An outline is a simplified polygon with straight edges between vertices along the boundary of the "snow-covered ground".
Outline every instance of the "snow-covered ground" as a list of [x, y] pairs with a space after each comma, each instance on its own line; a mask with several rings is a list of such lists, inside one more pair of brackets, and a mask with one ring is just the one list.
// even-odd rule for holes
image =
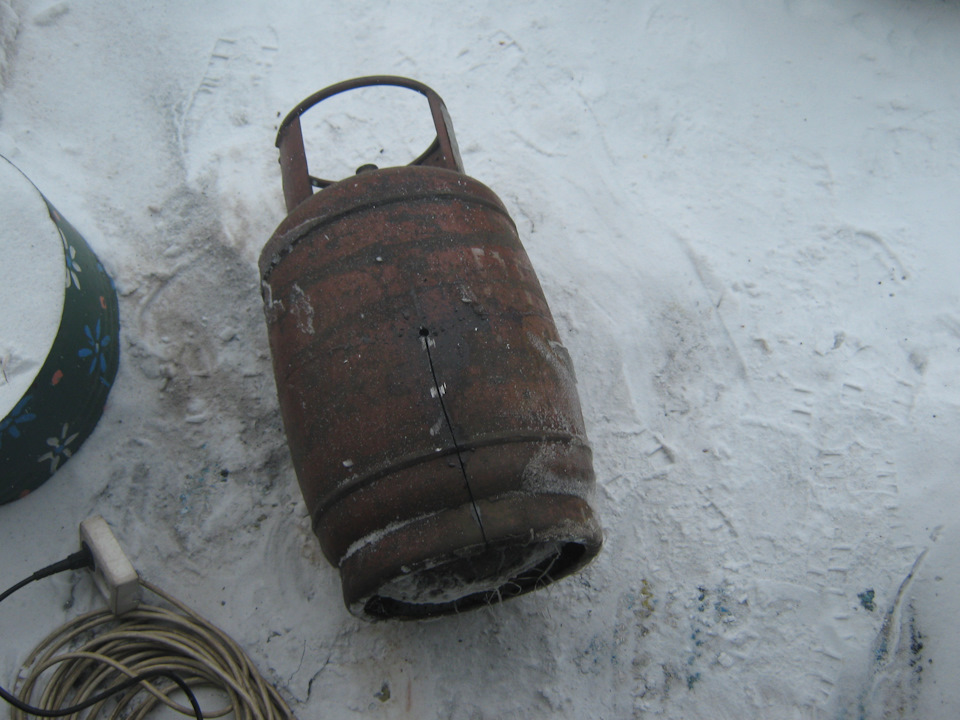
[[[183, 599], [236, 637], [304, 719], [313, 718], [894, 718], [953, 719], [960, 713], [960, 628], [954, 610], [960, 587], [960, 7], [956, 0], [699, 0], [596, 2], [448, 2], [0, 0], [0, 152], [19, 166], [85, 237], [117, 282], [121, 314], [121, 367], [100, 426], [73, 459], [39, 491], [0, 510], [5, 586], [74, 549], [79, 521], [96, 512], [107, 517], [143, 575]], [[606, 548], [585, 573], [501, 606], [425, 623], [362, 623], [343, 609], [337, 573], [322, 558], [301, 500], [280, 427], [255, 260], [284, 213], [274, 140], [278, 119], [309, 93], [338, 81], [367, 74], [398, 74], [422, 80], [440, 93], [451, 112], [467, 172], [498, 192], [516, 221], [574, 363], [594, 456]], [[8, 687], [31, 647], [67, 618], [99, 603], [88, 576], [52, 579], [3, 603], [0, 682]], [[411, 158], [431, 139], [406, 105], [369, 119], [365, 106], [345, 104], [314, 128], [312, 161], [349, 169], [351, 142], [370, 138]]]

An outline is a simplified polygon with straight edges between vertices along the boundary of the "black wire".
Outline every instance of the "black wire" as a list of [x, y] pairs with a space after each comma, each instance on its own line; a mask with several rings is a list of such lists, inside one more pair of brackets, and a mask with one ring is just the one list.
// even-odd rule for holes
[[[148, 680], [160, 677], [165, 677], [171, 680], [183, 691], [190, 703], [197, 720], [203, 720], [203, 715], [196, 697], [186, 682], [175, 674], [168, 671], [159, 670], [132, 677], [105, 691], [77, 705], [59, 710], [48, 710], [32, 706], [22, 701], [0, 686], [0, 697], [7, 702], [23, 712], [40, 717], [62, 717], [80, 712], [117, 694]], [[84, 543], [81, 550], [58, 562], [39, 570], [0, 594], [0, 603], [18, 590], [33, 582], [64, 571], [94, 567], [93, 554]]]
[[86, 568], [94, 568], [94, 562], [92, 553], [87, 545], [84, 543], [81, 550], [58, 562], [41, 569], [0, 594], [0, 603], [18, 590], [31, 583], [61, 572]]
[[59, 710], [48, 710], [32, 706], [23, 702], [0, 686], [0, 697], [23, 712], [42, 717], [61, 717], [77, 713], [105, 700], [142, 682], [159, 677], [165, 677], [172, 680], [186, 695], [191, 705], [197, 720], [203, 720], [203, 716], [197, 700], [187, 683], [174, 673], [167, 671], [158, 670], [129, 678], [121, 683], [92, 697], [77, 705]]

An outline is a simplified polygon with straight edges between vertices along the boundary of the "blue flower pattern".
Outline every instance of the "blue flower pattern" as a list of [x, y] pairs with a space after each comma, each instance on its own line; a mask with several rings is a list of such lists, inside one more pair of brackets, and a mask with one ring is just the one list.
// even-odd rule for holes
[[18, 425], [34, 420], [36, 416], [35, 414], [27, 411], [26, 408], [32, 397], [31, 395], [26, 395], [5, 418], [0, 421], [0, 448], [2, 448], [2, 441], [4, 432], [8, 432], [10, 436], [17, 440], [21, 435]]
[[[84, 332], [86, 336], [90, 347], [81, 348], [78, 352], [78, 356], [82, 358], [91, 358], [88, 370], [88, 375], [91, 375], [99, 364], [101, 374], [105, 373], [107, 368], [107, 359], [103, 349], [109, 345], [111, 338], [108, 334], [101, 336], [101, 320], [98, 318], [95, 328], [92, 331], [88, 325], [84, 325]], [[107, 383], [101, 376], [101, 382]]]

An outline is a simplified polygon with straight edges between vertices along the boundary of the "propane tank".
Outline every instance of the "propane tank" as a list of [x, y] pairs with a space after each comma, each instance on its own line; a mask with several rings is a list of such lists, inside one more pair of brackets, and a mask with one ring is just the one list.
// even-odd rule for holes
[[[326, 88], [303, 101], [282, 121], [277, 138], [287, 216], [265, 246], [259, 264], [270, 347], [284, 427], [301, 490], [325, 557], [340, 571], [345, 604], [353, 614], [369, 619], [413, 619], [463, 611], [527, 593], [580, 569], [599, 552], [603, 534], [590, 500], [596, 483], [570, 356], [562, 344], [537, 278], [504, 205], [490, 189], [464, 174], [449, 115], [440, 97], [426, 85], [409, 79], [383, 76], [354, 79]], [[380, 169], [366, 165], [354, 176], [335, 183], [309, 174], [299, 116], [320, 102], [343, 91], [378, 85], [405, 87], [426, 96], [437, 134], [429, 148], [408, 166]]]

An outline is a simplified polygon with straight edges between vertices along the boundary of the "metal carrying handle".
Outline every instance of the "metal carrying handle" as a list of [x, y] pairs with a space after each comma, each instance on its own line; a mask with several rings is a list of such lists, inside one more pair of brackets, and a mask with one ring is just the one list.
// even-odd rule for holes
[[368, 76], [341, 82], [319, 91], [304, 100], [285, 117], [279, 128], [276, 144], [279, 149], [282, 180], [285, 201], [288, 213], [313, 194], [313, 188], [323, 188], [335, 182], [309, 175], [300, 120], [300, 116], [319, 102], [337, 94], [358, 88], [381, 85], [402, 87], [417, 91], [427, 98], [437, 133], [436, 137], [426, 151], [409, 164], [413, 166], [418, 165], [442, 167], [462, 173], [463, 167], [449, 114], [442, 100], [437, 93], [427, 86], [415, 80], [396, 76]]

